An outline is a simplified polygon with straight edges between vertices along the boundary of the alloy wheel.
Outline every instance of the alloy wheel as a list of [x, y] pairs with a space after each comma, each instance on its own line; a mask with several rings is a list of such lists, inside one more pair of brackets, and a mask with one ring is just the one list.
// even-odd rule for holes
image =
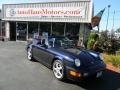
[[64, 68], [62, 63], [60, 62], [62, 61], [56, 60], [53, 64], [53, 72], [56, 78], [60, 80], [62, 80], [64, 77]]
[[27, 54], [28, 61], [29, 60], [33, 59], [32, 58], [32, 55], [31, 50], [29, 47]]

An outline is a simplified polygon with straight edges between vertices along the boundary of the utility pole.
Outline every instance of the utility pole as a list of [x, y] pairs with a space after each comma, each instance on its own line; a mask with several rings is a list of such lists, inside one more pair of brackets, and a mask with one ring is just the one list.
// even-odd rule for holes
[[111, 38], [115, 37], [114, 36], [114, 21], [115, 11], [114, 9], [113, 18], [113, 25], [111, 31]]
[[108, 5], [108, 13], [106, 26], [106, 32], [108, 28], [108, 24], [109, 16], [109, 12], [111, 5]]
[[114, 30], [114, 19], [115, 15], [115, 11], [114, 9], [113, 18], [113, 23], [112, 30]]

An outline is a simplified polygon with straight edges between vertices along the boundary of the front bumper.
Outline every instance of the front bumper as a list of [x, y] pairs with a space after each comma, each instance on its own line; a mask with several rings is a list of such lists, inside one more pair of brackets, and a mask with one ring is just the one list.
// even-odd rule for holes
[[[102, 72], [105, 70], [106, 66], [107, 65], [103, 65], [103, 66], [98, 68], [94, 68], [88, 71], [87, 70], [83, 70], [72, 68], [67, 66], [66, 68], [66, 72], [67, 78], [73, 81], [79, 81], [85, 78], [94, 76], [94, 77], [98, 78], [102, 76]], [[71, 75], [70, 71], [71, 73], [71, 71], [75, 72], [80, 75], [78, 75], [74, 76], [76, 75]]]

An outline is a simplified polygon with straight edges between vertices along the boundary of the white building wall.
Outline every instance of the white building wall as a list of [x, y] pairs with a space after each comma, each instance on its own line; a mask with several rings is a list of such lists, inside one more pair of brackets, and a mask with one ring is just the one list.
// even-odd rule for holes
[[[84, 23], [89, 23], [91, 22], [92, 14], [92, 0], [56, 0], [58, 1], [52, 0], [51, 1], [51, 2], [34, 3], [24, 4], [7, 4], [3, 5], [3, 20], [12, 21], [33, 21], [48, 22], [69, 22]], [[16, 8], [17, 9], [27, 9], [31, 8], [34, 9], [35, 7], [35, 9], [39, 8], [37, 9], [44, 8], [57, 8], [55, 9], [60, 8], [67, 9], [72, 8], [73, 6], [73, 10], [75, 8], [83, 8], [86, 10], [81, 14], [84, 14], [83, 17], [76, 16], [72, 17], [62, 18], [49, 18], [43, 17], [45, 18], [37, 17], [31, 17], [27, 16], [25, 17], [21, 15], [21, 17], [17, 16], [10, 16], [6, 13], [12, 14], [11, 13], [13, 14]], [[56, 2], [52, 2], [54, 1], [55, 1]]]
[[[2, 7], [3, 15], [2, 13], [3, 17], [2, 15], [2, 20], [6, 21], [5, 27], [7, 28], [5, 28], [6, 34], [6, 38], [10, 38], [10, 28], [9, 21], [17, 21], [17, 22], [21, 21], [25, 21], [29, 22], [27, 21], [36, 22], [65, 22], [76, 23], [80, 23], [80, 29], [79, 36], [80, 34], [79, 41], [82, 38], [87, 37], [87, 35], [88, 35], [90, 31], [87, 25], [87, 23], [91, 23], [92, 14], [93, 10], [93, 4], [92, 0], [49, 0], [48, 2], [32, 3], [24, 4], [26, 3], [20, 4], [4, 4]], [[17, 16], [7, 15], [10, 14], [14, 14], [12, 15], [16, 14], [14, 12], [10, 12], [18, 9], [28, 9], [30, 8], [35, 9], [33, 8], [37, 9], [44, 8], [42, 7], [47, 8], [64, 8], [62, 9], [67, 8], [67, 9], [77, 7], [77, 8], [80, 7], [80, 8], [83, 7], [85, 8], [85, 10], [84, 14], [82, 18], [78, 16], [76, 18], [76, 16], [68, 18], [41, 18], [37, 16], [38, 17], [30, 17], [30, 15], [22, 16], [21, 17]]]
[[10, 23], [9, 22], [5, 22], [5, 38], [8, 39], [10, 38]]

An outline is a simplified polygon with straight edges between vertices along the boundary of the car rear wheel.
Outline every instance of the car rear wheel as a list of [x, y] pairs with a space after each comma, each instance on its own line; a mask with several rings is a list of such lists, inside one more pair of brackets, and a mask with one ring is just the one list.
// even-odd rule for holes
[[64, 66], [62, 62], [63, 61], [57, 60], [55, 60], [53, 64], [53, 69], [52, 67], [54, 75], [58, 80], [64, 80], [65, 78], [65, 71]]
[[28, 48], [27, 52], [27, 56], [28, 60], [30, 60], [31, 62], [32, 58], [32, 53], [30, 48]]

